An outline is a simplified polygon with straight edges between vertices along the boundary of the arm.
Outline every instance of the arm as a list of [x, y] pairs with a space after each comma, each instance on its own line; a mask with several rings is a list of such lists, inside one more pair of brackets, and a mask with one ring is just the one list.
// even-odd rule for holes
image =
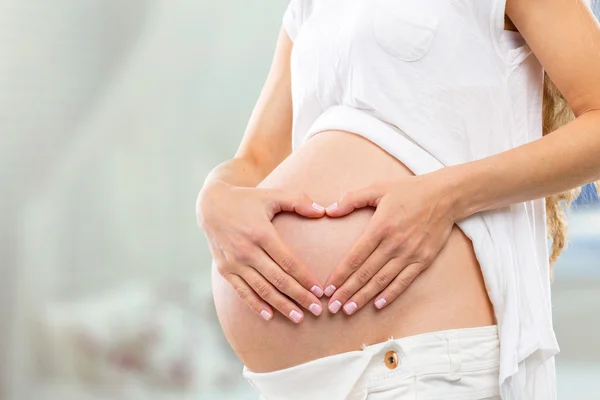
[[344, 311], [350, 315], [373, 298], [378, 309], [384, 307], [406, 290], [418, 275], [430, 265], [446, 242], [454, 223], [474, 213], [546, 196], [573, 188], [600, 178], [600, 27], [585, 0], [507, 0], [507, 12], [575, 113], [576, 119], [563, 127], [531, 143], [480, 160], [439, 169], [433, 172], [396, 181], [382, 182], [360, 190], [348, 193], [326, 210], [330, 217], [343, 216], [355, 209], [369, 205], [377, 209], [365, 232], [326, 282], [326, 295], [334, 292], [329, 304], [338, 301], [344, 305]]
[[208, 176], [198, 197], [196, 208], [198, 224], [205, 231], [218, 272], [232, 285], [236, 292], [250, 307], [255, 313], [269, 321], [273, 315], [271, 305], [295, 322], [300, 322], [304, 315], [292, 300], [318, 315], [321, 308], [319, 298], [322, 294], [319, 282], [281, 240], [270, 220], [280, 211], [292, 211], [307, 217], [316, 218], [324, 215], [323, 208], [315, 205], [306, 194], [287, 193], [279, 190], [255, 188], [291, 151], [292, 104], [291, 99], [289, 61], [292, 43], [286, 32], [282, 29], [279, 35], [275, 55], [266, 81], [252, 114], [241, 144], [233, 159], [220, 164]]
[[279, 164], [291, 153], [292, 108], [289, 58], [293, 44], [282, 28], [277, 43], [275, 53], [268, 76], [252, 113], [240, 145], [233, 159], [224, 162], [211, 171], [205, 182], [205, 188], [219, 182], [238, 186], [255, 187]]
[[446, 182], [446, 192], [456, 219], [460, 220], [476, 212], [503, 207], [516, 203], [544, 197], [574, 188], [600, 179], [600, 26], [590, 9], [583, 1], [563, 0], [544, 0], [542, 6], [538, 0], [508, 0], [507, 12], [573, 110], [576, 119], [557, 130], [535, 141], [481, 160], [449, 167], [435, 172], [442, 182]]

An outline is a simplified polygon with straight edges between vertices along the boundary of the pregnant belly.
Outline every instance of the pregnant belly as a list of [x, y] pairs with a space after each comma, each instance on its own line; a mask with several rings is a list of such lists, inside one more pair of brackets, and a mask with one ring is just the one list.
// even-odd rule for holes
[[[223, 278], [213, 271], [213, 295], [219, 320], [226, 336], [234, 351], [245, 365], [254, 372], [266, 372], [289, 367], [321, 357], [360, 349], [362, 344], [371, 344], [384, 341], [390, 337], [396, 338], [445, 329], [491, 325], [495, 323], [493, 312], [471, 242], [455, 224], [448, 241], [431, 266], [421, 274], [400, 297], [380, 311], [371, 302], [349, 317], [342, 312], [332, 315], [327, 310], [328, 298], [322, 297], [324, 313], [317, 318], [305, 310], [303, 323], [295, 324], [286, 317], [277, 313], [269, 323], [255, 315], [237, 296], [235, 292]], [[356, 189], [376, 182], [413, 174], [407, 167], [374, 144], [358, 135], [341, 131], [327, 131], [315, 135], [274, 170], [258, 187], [307, 192], [317, 203], [327, 206], [337, 200], [346, 191]], [[274, 226], [292, 250], [313, 271], [323, 284], [342, 258], [360, 236], [375, 211], [371, 208], [365, 208], [338, 219], [326, 218], [311, 220], [289, 213], [278, 214], [273, 220]]]

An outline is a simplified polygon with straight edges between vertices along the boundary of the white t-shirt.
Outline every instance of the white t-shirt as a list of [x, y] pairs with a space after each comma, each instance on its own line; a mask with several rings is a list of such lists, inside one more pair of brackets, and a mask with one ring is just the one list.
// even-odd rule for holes
[[[521, 145], [541, 137], [543, 69], [520, 33], [504, 30], [505, 0], [291, 0], [283, 18], [283, 25], [294, 44], [291, 57], [293, 112], [293, 150], [314, 134], [327, 129], [347, 130], [364, 136], [400, 160], [418, 176], [445, 167], [483, 158]], [[500, 382], [502, 399], [551, 400], [556, 398], [554, 356], [559, 350], [552, 324], [545, 202], [543, 198], [475, 214], [457, 223], [472, 242], [498, 322], [501, 345]]]

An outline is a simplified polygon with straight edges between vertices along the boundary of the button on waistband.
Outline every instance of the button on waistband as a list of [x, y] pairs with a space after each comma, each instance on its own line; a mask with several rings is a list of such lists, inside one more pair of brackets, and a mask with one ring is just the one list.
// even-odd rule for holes
[[397, 367], [398, 363], [398, 356], [396, 352], [394, 351], [389, 351], [385, 354], [384, 358], [385, 364], [388, 369], [394, 369]]

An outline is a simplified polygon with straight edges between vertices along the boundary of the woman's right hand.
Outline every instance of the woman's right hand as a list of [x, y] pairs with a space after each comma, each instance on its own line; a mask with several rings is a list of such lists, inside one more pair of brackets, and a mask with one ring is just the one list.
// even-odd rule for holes
[[321, 314], [322, 308], [319, 298], [324, 294], [320, 283], [298, 258], [292, 253], [279, 236], [271, 221], [277, 213], [284, 211], [293, 212], [309, 218], [319, 218], [325, 215], [324, 207], [316, 204], [306, 194], [285, 192], [281, 190], [234, 186], [223, 182], [218, 182], [202, 189], [198, 197], [196, 208], [198, 225], [205, 232], [217, 272], [231, 284], [240, 298], [257, 314], [267, 321], [273, 317], [272, 306], [294, 322], [299, 323], [303, 318], [303, 312], [294, 301], [317, 316]]

